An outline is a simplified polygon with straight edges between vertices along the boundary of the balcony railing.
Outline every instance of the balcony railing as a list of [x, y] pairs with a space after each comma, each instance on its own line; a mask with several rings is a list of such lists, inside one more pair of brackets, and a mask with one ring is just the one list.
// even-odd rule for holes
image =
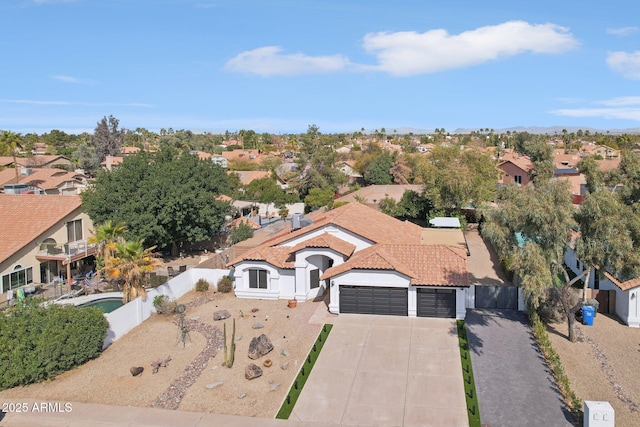
[[55, 245], [44, 243], [40, 244], [40, 250], [37, 255], [59, 258], [61, 259], [68, 258], [72, 258], [81, 255], [87, 256], [95, 253], [96, 244], [90, 245], [85, 239], [73, 242], [67, 243], [60, 245]]

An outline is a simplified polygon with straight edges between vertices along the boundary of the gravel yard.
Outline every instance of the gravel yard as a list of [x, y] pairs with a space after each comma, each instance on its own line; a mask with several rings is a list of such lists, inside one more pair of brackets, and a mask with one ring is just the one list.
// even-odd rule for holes
[[[176, 322], [177, 316], [165, 316], [155, 315], [113, 344], [99, 357], [72, 371], [62, 374], [54, 380], [0, 392], [0, 398], [33, 398], [54, 401], [92, 402], [126, 406], [157, 407], [191, 411], [273, 418], [281, 405], [303, 361], [320, 331], [326, 309], [325, 302], [304, 302], [291, 309], [284, 300], [274, 301], [239, 299], [230, 294], [209, 293], [207, 298], [193, 291], [178, 301], [188, 306], [185, 317], [190, 330], [183, 347]], [[227, 339], [230, 346], [232, 318], [236, 318], [236, 344], [235, 363], [231, 369], [223, 367], [222, 324], [227, 323]], [[256, 360], [248, 359], [249, 341], [263, 333], [267, 335], [274, 347], [270, 353]], [[250, 362], [262, 367], [263, 375], [250, 381], [245, 378], [245, 368]], [[151, 362], [171, 356], [171, 361], [153, 375]], [[218, 310], [228, 310], [232, 317], [221, 321], [213, 321], [213, 313]], [[134, 378], [129, 371], [134, 366], [144, 367], [144, 373]], [[267, 358], [273, 362], [270, 368], [262, 365]], [[252, 327], [258, 323], [264, 325], [260, 330]]]
[[547, 330], [554, 347], [559, 354], [566, 370], [573, 389], [582, 400], [608, 401], [615, 409], [616, 427], [634, 427], [640, 425], [640, 329], [628, 327], [620, 323], [614, 315], [597, 314], [593, 326], [578, 325], [580, 342], [571, 343], [566, 339], [567, 329], [566, 323], [551, 324]]

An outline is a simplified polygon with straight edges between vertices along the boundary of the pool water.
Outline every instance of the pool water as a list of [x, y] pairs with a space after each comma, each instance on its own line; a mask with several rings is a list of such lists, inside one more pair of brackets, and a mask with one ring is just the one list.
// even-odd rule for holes
[[77, 307], [95, 307], [101, 309], [105, 314], [113, 311], [123, 306], [122, 298], [106, 298], [104, 299], [96, 300], [82, 304]]

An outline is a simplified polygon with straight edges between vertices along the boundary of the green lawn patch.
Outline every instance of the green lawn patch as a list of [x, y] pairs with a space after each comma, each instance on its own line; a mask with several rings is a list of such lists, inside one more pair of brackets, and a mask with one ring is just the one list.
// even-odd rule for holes
[[322, 329], [317, 339], [301, 367], [299, 372], [292, 385], [281, 407], [276, 416], [277, 419], [288, 419], [295, 405], [305, 383], [308, 377], [333, 326], [330, 324], [325, 324]]
[[457, 320], [457, 328], [460, 350], [460, 354], [462, 365], [463, 380], [469, 425], [471, 427], [481, 427], [479, 408], [474, 379], [471, 359], [465, 324], [463, 320]]

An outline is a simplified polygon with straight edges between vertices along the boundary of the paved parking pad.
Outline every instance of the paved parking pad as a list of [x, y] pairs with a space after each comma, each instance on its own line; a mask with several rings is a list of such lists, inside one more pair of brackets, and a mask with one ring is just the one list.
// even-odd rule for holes
[[386, 316], [341, 314], [334, 322], [334, 326], [301, 393], [290, 420], [312, 421], [346, 425], [373, 426], [460, 426], [468, 427], [468, 422], [455, 320], [450, 319], [417, 318]]
[[573, 425], [571, 416], [567, 411], [560, 394], [527, 324], [525, 315], [514, 310], [469, 310], [465, 321], [469, 342], [482, 423], [494, 427], [509, 427], [513, 426], [528, 427], [569, 427]]

